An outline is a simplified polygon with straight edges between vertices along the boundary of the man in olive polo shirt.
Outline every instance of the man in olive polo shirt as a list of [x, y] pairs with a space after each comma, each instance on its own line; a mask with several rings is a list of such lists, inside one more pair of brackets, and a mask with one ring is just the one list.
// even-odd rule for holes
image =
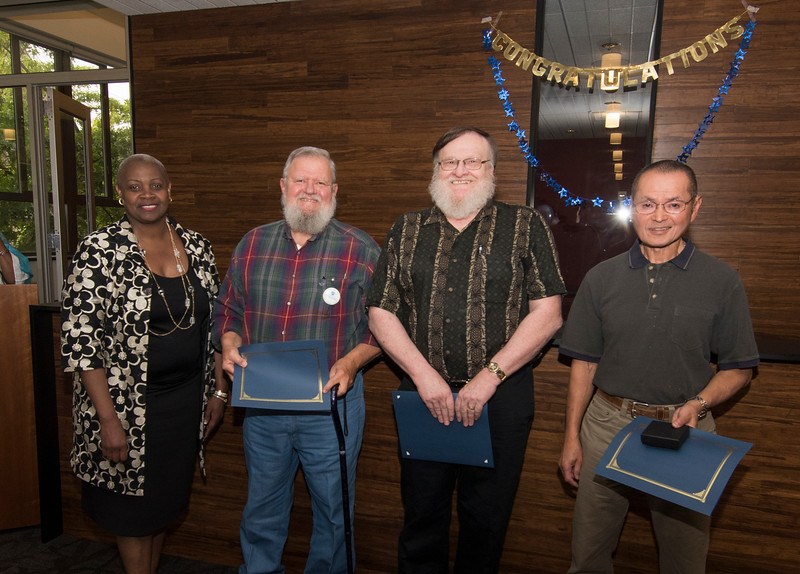
[[[630, 250], [590, 269], [579, 289], [562, 334], [560, 352], [572, 359], [567, 403], [565, 436], [560, 465], [565, 481], [578, 488], [573, 523], [571, 574], [613, 572], [612, 558], [628, 509], [631, 489], [594, 474], [594, 469], [615, 434], [637, 415], [670, 421], [675, 428], [687, 425], [711, 432], [716, 430], [710, 408], [727, 400], [749, 383], [758, 358], [745, 291], [738, 274], [724, 263], [698, 250], [684, 235], [702, 206], [693, 170], [680, 162], [669, 160], [653, 163], [638, 174], [632, 185], [632, 223], [639, 239]], [[651, 496], [647, 497], [659, 552], [660, 574], [705, 573], [710, 517]], [[709, 366], [713, 357], [718, 369]]]
[[432, 415], [442, 424], [474, 424], [488, 404], [495, 467], [491, 469], [406, 459], [401, 459], [401, 487], [405, 516], [399, 542], [398, 572], [414, 574], [447, 572], [451, 507], [454, 489], [458, 489], [459, 533], [455, 572], [496, 573], [517, 488], [533, 416], [533, 382], [531, 361], [561, 325], [561, 294], [565, 291], [550, 230], [535, 209], [493, 201], [497, 148], [489, 134], [476, 128], [453, 128], [440, 138], [433, 150], [433, 175], [429, 188], [435, 207], [401, 216], [390, 231], [379, 260], [367, 300], [370, 328], [387, 354], [406, 372], [400, 389], [417, 391]]

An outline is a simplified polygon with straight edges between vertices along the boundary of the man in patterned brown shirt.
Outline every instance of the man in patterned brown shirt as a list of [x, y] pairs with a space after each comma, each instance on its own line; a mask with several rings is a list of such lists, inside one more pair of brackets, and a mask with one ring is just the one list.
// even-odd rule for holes
[[472, 425], [489, 407], [494, 469], [406, 459], [401, 459], [401, 489], [405, 514], [398, 559], [400, 573], [446, 572], [448, 568], [449, 534], [452, 494], [458, 488], [459, 539], [454, 572], [497, 572], [533, 418], [533, 380], [531, 362], [561, 325], [561, 296], [565, 290], [552, 237], [540, 215], [533, 209], [494, 201], [497, 146], [488, 133], [476, 128], [458, 127], [446, 132], [433, 148], [433, 175], [429, 188], [435, 206], [424, 211], [408, 213], [398, 219], [390, 231], [380, 257], [367, 300], [371, 330], [389, 356], [406, 372], [400, 389], [416, 391], [439, 423]]

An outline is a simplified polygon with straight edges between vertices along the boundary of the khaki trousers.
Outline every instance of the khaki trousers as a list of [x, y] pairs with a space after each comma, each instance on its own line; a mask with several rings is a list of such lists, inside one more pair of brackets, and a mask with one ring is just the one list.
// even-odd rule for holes
[[[640, 492], [595, 474], [594, 470], [608, 445], [619, 430], [631, 422], [632, 418], [596, 395], [592, 400], [582, 421], [581, 436], [583, 460], [573, 520], [572, 561], [568, 574], [588, 573], [609, 574], [614, 572], [612, 556], [617, 544], [629, 507], [629, 497], [646, 495], [658, 548], [660, 574], [704, 574], [709, 541], [710, 517]], [[697, 424], [702, 431], [715, 432], [713, 417], [709, 414]]]

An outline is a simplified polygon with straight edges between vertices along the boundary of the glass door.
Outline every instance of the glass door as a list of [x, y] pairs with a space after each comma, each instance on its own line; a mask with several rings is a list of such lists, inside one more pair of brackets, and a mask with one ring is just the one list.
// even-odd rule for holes
[[34, 210], [37, 244], [37, 257], [41, 263], [40, 300], [46, 302], [59, 301], [66, 268], [80, 238], [94, 230], [95, 212], [92, 176], [91, 113], [90, 108], [68, 97], [53, 87], [31, 89], [33, 115], [32, 113], [31, 147], [33, 171]]

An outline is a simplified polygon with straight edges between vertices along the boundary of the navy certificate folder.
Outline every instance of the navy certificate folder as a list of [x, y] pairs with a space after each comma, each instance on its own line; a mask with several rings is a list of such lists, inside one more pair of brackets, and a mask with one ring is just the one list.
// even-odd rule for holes
[[239, 353], [247, 359], [247, 367], [234, 366], [234, 373], [232, 389], [232, 406], [288, 411], [330, 412], [330, 394], [321, 392], [328, 379], [327, 355], [324, 343], [320, 340], [303, 340], [299, 341], [262, 343], [240, 346]]
[[750, 448], [752, 444], [691, 428], [685, 441], [678, 450], [646, 445], [641, 442], [641, 434], [654, 419], [638, 416], [615, 436], [595, 469], [597, 474], [687, 508], [710, 516], [735, 468]]
[[455, 419], [446, 427], [433, 417], [416, 391], [393, 391], [392, 395], [400, 448], [400, 453], [403, 458], [461, 464], [489, 468], [494, 467], [489, 424], [489, 412], [488, 405], [484, 407], [483, 413], [473, 426], [465, 427]]

